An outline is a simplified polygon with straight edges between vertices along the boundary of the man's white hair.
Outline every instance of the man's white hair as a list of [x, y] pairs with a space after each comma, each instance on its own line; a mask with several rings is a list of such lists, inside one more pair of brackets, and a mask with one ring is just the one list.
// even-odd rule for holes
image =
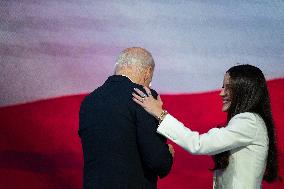
[[124, 50], [121, 53], [118, 57], [116, 61], [116, 64], [115, 71], [118, 72], [122, 69], [130, 66], [139, 70], [142, 70], [147, 68], [150, 67], [154, 68], [155, 66], [155, 64], [152, 56], [150, 52], [147, 51], [147, 50], [140, 47], [132, 47]]

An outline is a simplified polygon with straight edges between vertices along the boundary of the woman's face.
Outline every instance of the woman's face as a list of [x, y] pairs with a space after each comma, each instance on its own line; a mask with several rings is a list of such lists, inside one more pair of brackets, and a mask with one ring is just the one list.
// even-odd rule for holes
[[220, 93], [221, 98], [222, 96], [223, 107], [222, 105], [222, 110], [223, 112], [227, 112], [229, 109], [231, 105], [232, 96], [231, 93], [230, 81], [230, 77], [228, 73], [226, 73], [224, 77], [222, 89]]

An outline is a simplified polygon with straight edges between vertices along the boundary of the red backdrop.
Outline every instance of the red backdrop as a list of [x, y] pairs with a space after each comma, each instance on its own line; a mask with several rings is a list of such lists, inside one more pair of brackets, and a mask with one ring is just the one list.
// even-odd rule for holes
[[[25, 104], [0, 108], [0, 118], [1, 122], [0, 139], [0, 188], [19, 189], [19, 188], [38, 189], [76, 189], [81, 187], [82, 183], [82, 154], [80, 142], [77, 134], [78, 124], [78, 114], [80, 103], [84, 95], [77, 95], [46, 100]], [[161, 96], [168, 111], [192, 129], [202, 132], [204, 132], [220, 123], [224, 123], [225, 119], [225, 114], [220, 111], [221, 107], [221, 101], [217, 91], [202, 94], [166, 95]], [[168, 177], [159, 181], [159, 189], [182, 189], [186, 188], [203, 189], [212, 187], [212, 173], [208, 169], [212, 168], [213, 163], [210, 157], [206, 156], [195, 156], [186, 152], [179, 147], [175, 145], [176, 153], [175, 160], [172, 171]], [[284, 143], [282, 138], [284, 133], [283, 109], [284, 105], [284, 79], [274, 80], [269, 82], [269, 88], [271, 97], [273, 116], [275, 120], [279, 153], [279, 171], [281, 176], [284, 177]], [[263, 189], [271, 189], [284, 188], [282, 183], [278, 182], [273, 184], [264, 183]]]

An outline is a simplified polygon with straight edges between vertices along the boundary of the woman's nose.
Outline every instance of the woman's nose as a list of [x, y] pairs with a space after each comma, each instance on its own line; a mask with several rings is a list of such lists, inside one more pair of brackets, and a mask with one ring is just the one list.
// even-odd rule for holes
[[218, 94], [222, 97], [225, 96], [224, 89], [225, 88], [222, 88], [220, 94]]

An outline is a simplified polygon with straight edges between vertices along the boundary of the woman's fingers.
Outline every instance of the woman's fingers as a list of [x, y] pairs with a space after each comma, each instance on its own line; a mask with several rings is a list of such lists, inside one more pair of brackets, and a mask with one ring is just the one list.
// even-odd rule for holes
[[132, 95], [133, 97], [141, 102], [143, 101], [143, 98], [135, 93], [132, 93]]
[[[143, 107], [144, 109], [148, 109], [154, 106], [156, 101], [153, 97], [149, 88], [145, 87], [144, 88], [148, 95], [147, 95], [143, 92], [140, 90], [136, 88], [134, 88], [135, 92], [132, 93], [133, 99], [134, 100], [135, 98], [135, 102]], [[149, 110], [145, 110], [147, 111]]]
[[145, 100], [145, 98], [143, 98], [138, 95], [134, 93], [132, 93], [133, 99], [136, 103], [140, 105], [144, 108], [145, 108], [145, 104], [143, 103]]
[[142, 102], [138, 100], [134, 97], [132, 98], [134, 102], [135, 102], [143, 107], [144, 107]]
[[142, 97], [146, 97], [146, 94], [145, 94], [140, 90], [136, 88], [133, 89]]
[[149, 88], [144, 86], [144, 88], [148, 96], [152, 96], [151, 91]]
[[172, 156], [173, 158], [175, 154], [175, 151], [172, 145], [170, 144], [168, 144], [169, 150]]

